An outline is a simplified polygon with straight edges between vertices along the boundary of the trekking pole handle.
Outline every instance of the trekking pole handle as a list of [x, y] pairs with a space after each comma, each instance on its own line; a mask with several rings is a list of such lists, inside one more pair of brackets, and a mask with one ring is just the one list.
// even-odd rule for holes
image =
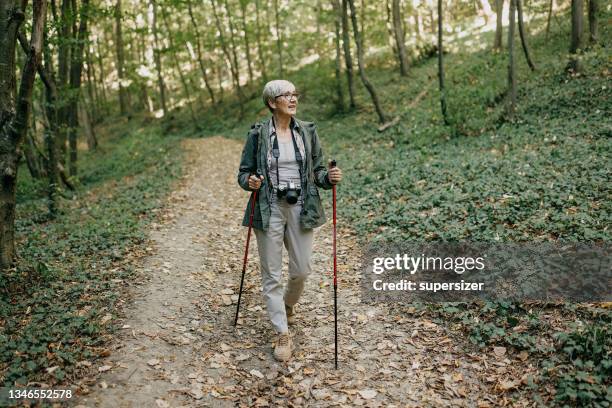
[[335, 159], [332, 159], [330, 164], [330, 168], [333, 168], [337, 166], [337, 163]]

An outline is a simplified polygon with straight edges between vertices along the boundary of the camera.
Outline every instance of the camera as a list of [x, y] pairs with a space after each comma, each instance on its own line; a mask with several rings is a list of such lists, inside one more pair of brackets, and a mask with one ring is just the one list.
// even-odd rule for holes
[[288, 204], [293, 204], [297, 203], [299, 197], [301, 192], [300, 186], [295, 184], [293, 181], [289, 181], [289, 182], [279, 185], [277, 191], [277, 197], [280, 199], [285, 198]]

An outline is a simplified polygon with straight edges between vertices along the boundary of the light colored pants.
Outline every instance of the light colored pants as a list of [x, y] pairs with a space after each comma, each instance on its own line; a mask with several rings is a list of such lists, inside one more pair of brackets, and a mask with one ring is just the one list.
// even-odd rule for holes
[[[278, 201], [273, 199], [271, 207], [271, 216], [268, 231], [254, 230], [256, 235], [261, 268], [263, 295], [266, 303], [268, 315], [275, 330], [279, 333], [284, 333], [288, 331], [285, 303], [290, 306], [295, 305], [302, 293], [307, 276], [311, 273], [311, 259], [313, 239], [313, 229], [302, 229], [299, 222], [301, 208], [300, 204], [290, 205], [283, 199]], [[289, 257], [289, 276], [287, 288], [283, 292], [282, 275], [282, 250], [283, 242], [287, 250]]]

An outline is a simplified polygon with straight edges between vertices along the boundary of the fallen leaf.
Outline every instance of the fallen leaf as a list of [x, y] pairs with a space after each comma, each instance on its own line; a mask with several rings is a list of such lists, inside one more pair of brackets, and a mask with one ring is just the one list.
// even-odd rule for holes
[[104, 372], [109, 370], [112, 369], [112, 366], [108, 365], [105, 365], [98, 368], [99, 373], [100, 372]]
[[372, 389], [368, 389], [364, 390], [361, 390], [359, 391], [359, 395], [364, 399], [372, 399], [376, 397], [377, 393], [377, 391]]

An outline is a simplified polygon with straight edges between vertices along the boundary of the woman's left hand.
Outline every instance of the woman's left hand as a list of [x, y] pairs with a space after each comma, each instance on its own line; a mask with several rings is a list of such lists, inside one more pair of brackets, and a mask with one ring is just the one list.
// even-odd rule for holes
[[331, 183], [334, 184], [338, 184], [342, 179], [342, 172], [340, 168], [338, 167], [333, 167], [328, 170], [328, 177]]

